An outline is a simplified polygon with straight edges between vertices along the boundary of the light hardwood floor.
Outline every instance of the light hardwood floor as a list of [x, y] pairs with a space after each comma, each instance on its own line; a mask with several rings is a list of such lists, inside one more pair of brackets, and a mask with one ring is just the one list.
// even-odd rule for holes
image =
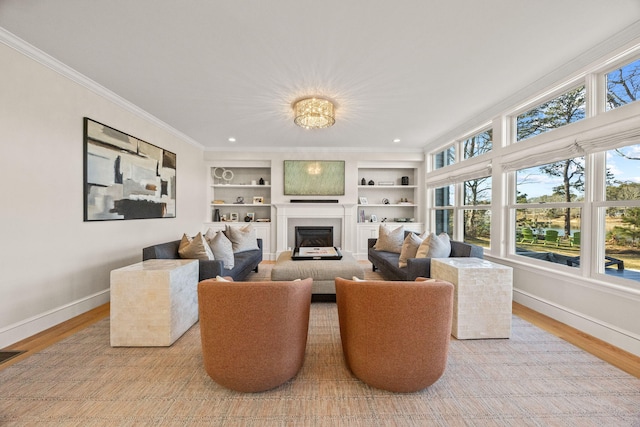
[[[513, 313], [523, 319], [561, 338], [640, 379], [640, 358], [630, 353], [620, 349], [571, 327], [554, 320], [517, 303], [513, 303]], [[87, 327], [96, 322], [109, 316], [110, 307], [108, 303], [72, 319], [12, 345], [2, 350], [7, 351], [21, 350], [25, 353], [0, 364], [0, 370], [24, 359], [37, 352]]]

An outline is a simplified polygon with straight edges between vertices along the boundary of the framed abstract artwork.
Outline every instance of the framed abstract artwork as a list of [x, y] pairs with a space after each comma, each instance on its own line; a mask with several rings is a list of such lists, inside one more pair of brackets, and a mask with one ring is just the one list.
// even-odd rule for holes
[[85, 117], [84, 122], [84, 221], [126, 220], [131, 219], [164, 218], [174, 218], [176, 214], [176, 154]]

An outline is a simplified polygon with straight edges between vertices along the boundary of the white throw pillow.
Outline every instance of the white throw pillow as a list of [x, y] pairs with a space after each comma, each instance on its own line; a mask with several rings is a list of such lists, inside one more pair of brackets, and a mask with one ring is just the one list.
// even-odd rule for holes
[[401, 253], [399, 259], [399, 267], [402, 268], [407, 266], [407, 260], [411, 258], [415, 258], [419, 247], [422, 243], [427, 235], [426, 232], [421, 235], [417, 235], [416, 233], [411, 233], [407, 235], [402, 246]]
[[445, 233], [441, 233], [439, 236], [432, 232], [427, 236], [418, 249], [415, 258], [446, 258], [450, 256], [451, 250], [450, 237]]
[[181, 258], [186, 259], [213, 260], [214, 256], [210, 248], [201, 233], [199, 233], [194, 237], [192, 238], [184, 234], [179, 245], [178, 253]]
[[216, 277], [216, 281], [221, 282], [230, 282], [230, 280], [228, 280], [225, 278], [218, 275]]
[[386, 225], [382, 224], [379, 228], [379, 234], [374, 249], [380, 251], [384, 251], [396, 253], [401, 253], [402, 247], [404, 240], [404, 228], [405, 227], [401, 226], [393, 230], [389, 229]]
[[217, 260], [222, 260], [225, 269], [233, 269], [235, 260], [232, 245], [232, 243], [222, 231], [213, 232], [210, 228], [205, 235], [205, 239], [208, 243], [213, 253], [214, 258]]
[[238, 253], [253, 250], [258, 250], [259, 248], [257, 244], [257, 234], [255, 229], [249, 224], [249, 225], [242, 227], [235, 227], [227, 226], [225, 233], [231, 242], [232, 243], [233, 253]]

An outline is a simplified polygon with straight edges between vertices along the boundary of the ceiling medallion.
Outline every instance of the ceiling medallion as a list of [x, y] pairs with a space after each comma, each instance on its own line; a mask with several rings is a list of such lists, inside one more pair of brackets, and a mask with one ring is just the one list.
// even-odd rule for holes
[[334, 106], [331, 102], [325, 99], [313, 97], [314, 98], [307, 98], [297, 101], [294, 105], [294, 120], [295, 124], [306, 129], [316, 129], [330, 127], [335, 123]]

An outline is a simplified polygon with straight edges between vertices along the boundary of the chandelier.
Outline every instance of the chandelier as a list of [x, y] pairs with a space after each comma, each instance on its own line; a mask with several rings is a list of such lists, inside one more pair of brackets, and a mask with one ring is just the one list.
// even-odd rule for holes
[[295, 124], [306, 129], [316, 129], [330, 127], [335, 123], [334, 106], [331, 102], [325, 99], [312, 97], [314, 98], [307, 98], [297, 101], [294, 105]]

